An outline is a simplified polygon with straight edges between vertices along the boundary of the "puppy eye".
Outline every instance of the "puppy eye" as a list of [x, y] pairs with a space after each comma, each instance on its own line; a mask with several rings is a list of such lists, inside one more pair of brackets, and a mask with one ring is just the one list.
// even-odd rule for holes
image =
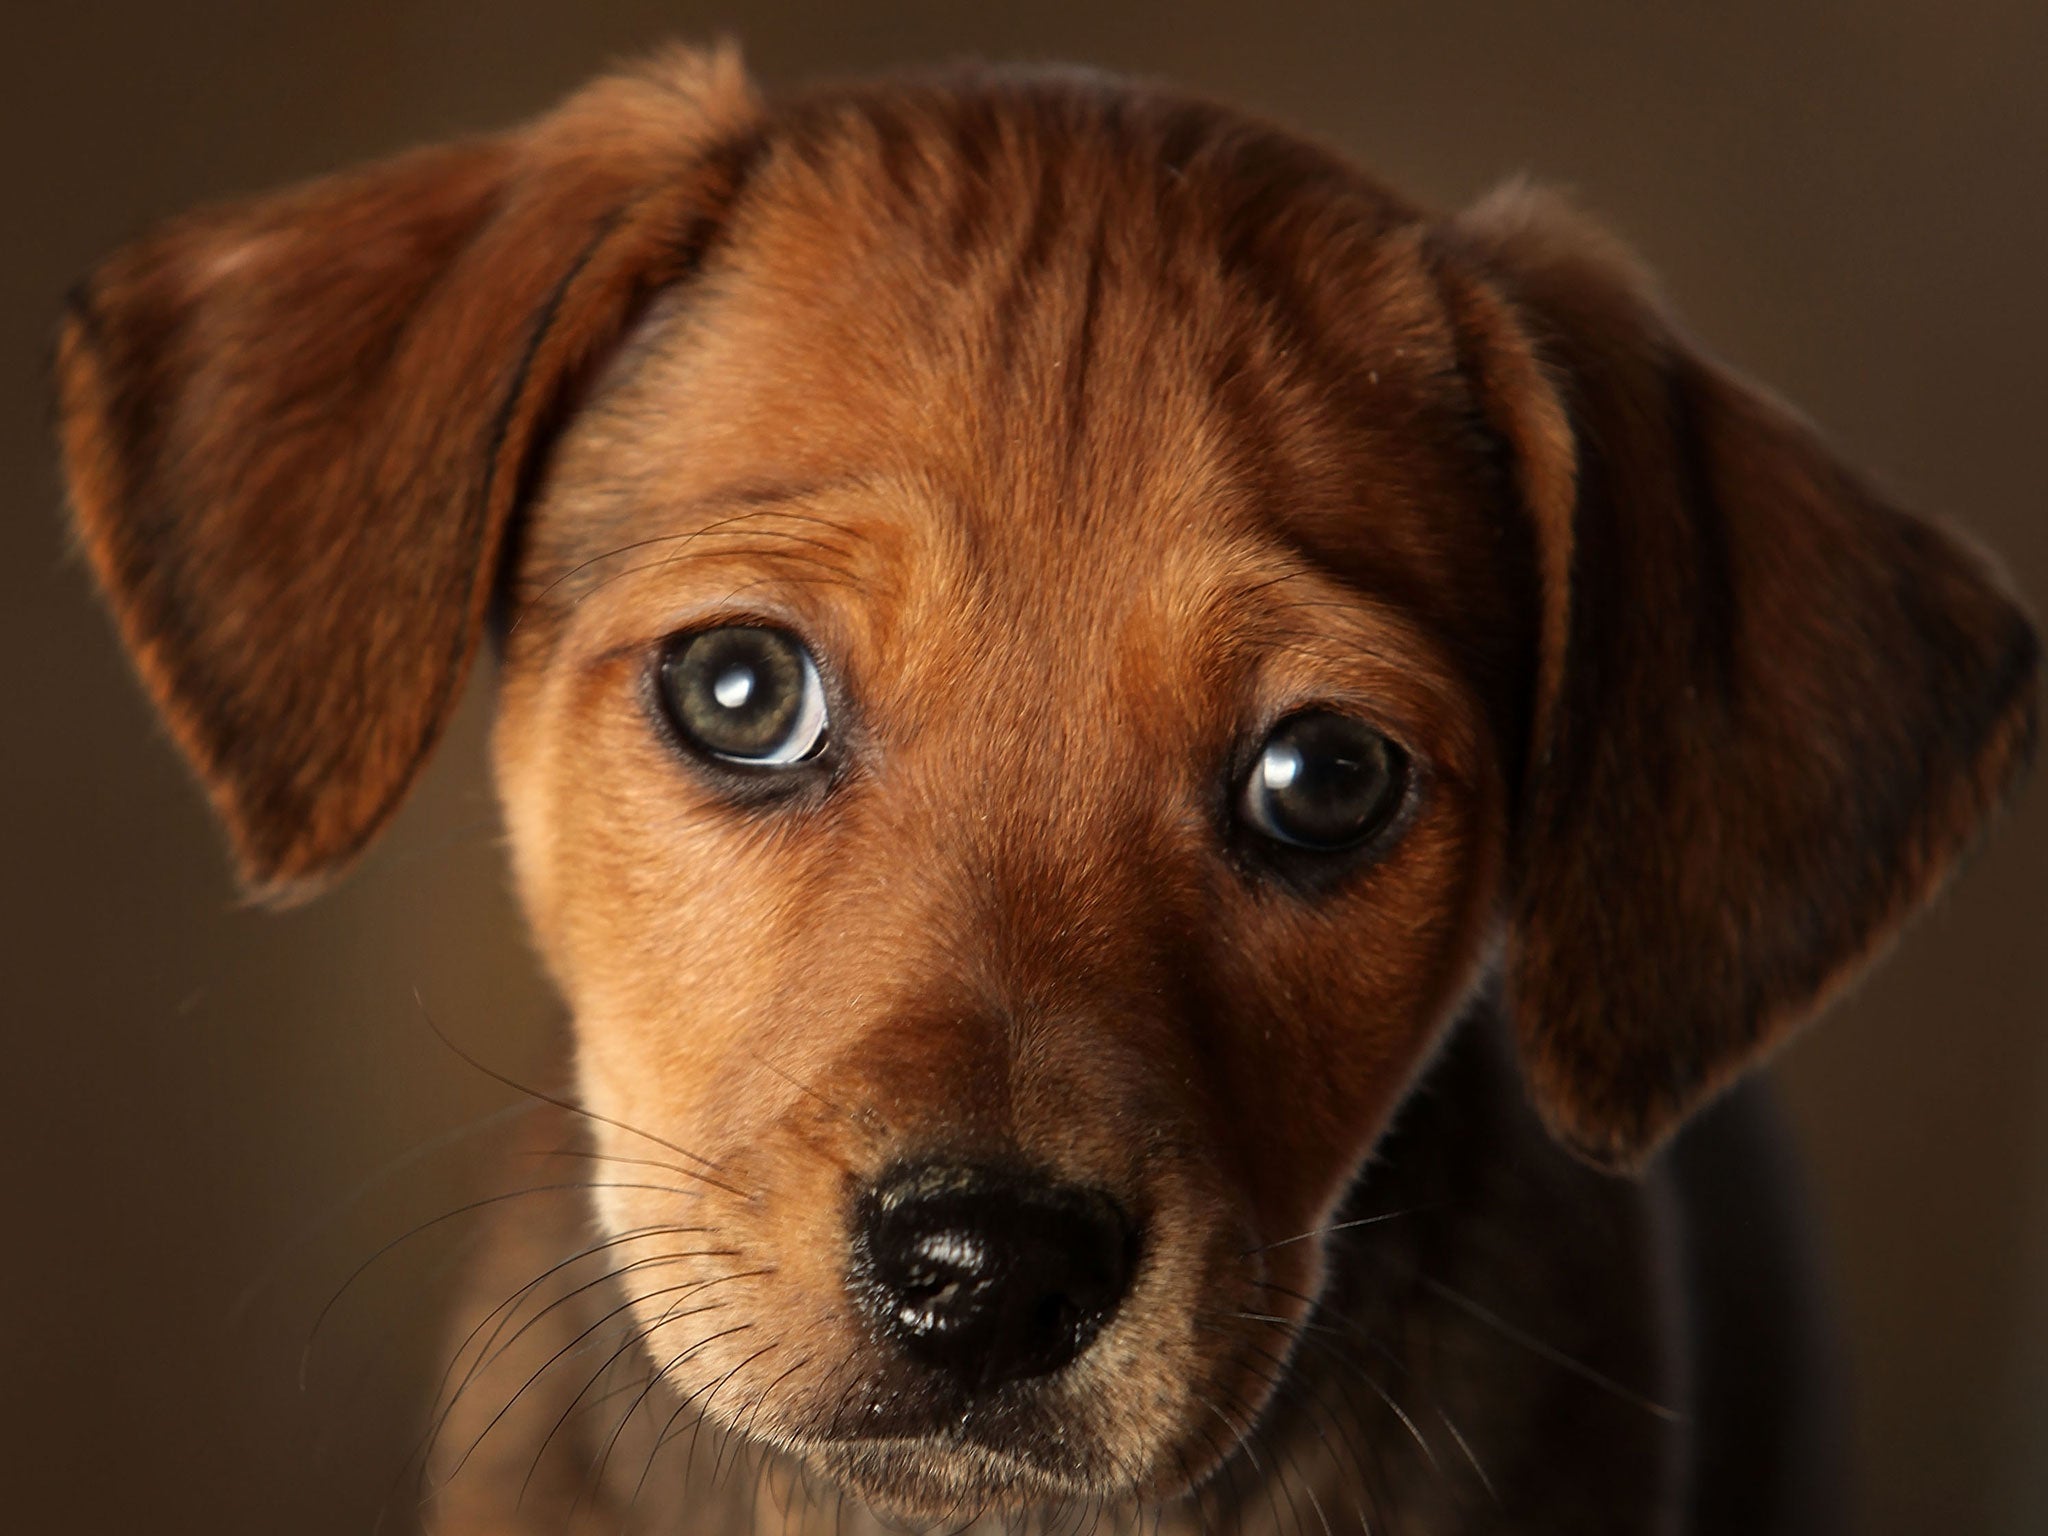
[[659, 664], [658, 683], [670, 721], [686, 743], [715, 758], [748, 765], [787, 766], [814, 756], [824, 744], [828, 713], [818, 669], [809, 651], [788, 633], [765, 627], [729, 626], [698, 631], [674, 641]]
[[1409, 768], [1406, 754], [1384, 734], [1357, 719], [1327, 711], [1310, 711], [1282, 720], [1265, 739], [1239, 800], [1241, 817], [1254, 829], [1277, 842], [1312, 850], [1333, 851], [1359, 846], [1385, 827], [1401, 802]]

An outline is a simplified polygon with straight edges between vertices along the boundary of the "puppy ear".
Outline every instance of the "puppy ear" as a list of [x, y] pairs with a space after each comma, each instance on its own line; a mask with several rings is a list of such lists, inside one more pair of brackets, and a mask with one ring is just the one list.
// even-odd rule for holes
[[1541, 604], [1533, 738], [1518, 813], [1505, 986], [1534, 1096], [1557, 1135], [1596, 1161], [1623, 1167], [1645, 1158], [1684, 1116], [1806, 1018], [1928, 897], [2027, 761], [2036, 728], [2038, 639], [1981, 558], [1950, 535], [1889, 507], [1790, 411], [1698, 353], [1660, 311], [1626, 257], [1551, 198], [1509, 188], [1437, 232], [1441, 275], [1469, 368], [1536, 528]]
[[734, 55], [674, 52], [589, 88], [522, 132], [422, 151], [283, 193], [177, 220], [112, 257], [80, 287], [61, 331], [57, 364], [63, 446], [78, 532], [144, 680], [225, 821], [245, 880], [273, 899], [298, 894], [351, 858], [392, 814], [452, 710], [482, 632], [513, 512], [574, 389], [648, 292], [683, 275], [705, 247], [741, 175], [758, 112]]

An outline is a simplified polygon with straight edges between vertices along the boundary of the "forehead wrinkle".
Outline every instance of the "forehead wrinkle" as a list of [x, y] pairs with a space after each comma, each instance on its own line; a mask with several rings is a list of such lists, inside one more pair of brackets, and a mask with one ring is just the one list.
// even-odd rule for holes
[[976, 579], [1010, 610], [1062, 615], [1071, 628], [1094, 630], [1130, 606], [1140, 576], [1212, 537], [1221, 509], [1243, 499], [1220, 445], [1229, 435], [1200, 376], [1195, 344], [1152, 323], [1150, 285], [1114, 268], [1097, 248], [1074, 253], [1094, 281], [1047, 295], [1035, 304], [1029, 361], [990, 376], [985, 385], [1004, 428], [992, 443], [968, 443], [951, 476]]
[[[1232, 429], [1199, 364], [1212, 325], [1159, 324], [1157, 284], [1106, 254], [1091, 225], [1061, 260], [1098, 275], [1095, 287], [1053, 283], [1028, 306], [1031, 323], [1015, 333], [1031, 342], [1037, 394], [1029, 396], [1015, 369], [992, 372], [984, 386], [1008, 422], [1029, 409], [1033, 418], [1008, 454], [968, 442], [933, 497], [945, 509], [969, 600], [941, 612], [986, 695], [1015, 700], [1010, 717], [1037, 723], [1033, 736], [1055, 760], [1071, 757], [1093, 721], [1156, 732], [1161, 721], [1214, 708], [1180, 680], [1200, 659], [1185, 627], [1167, 616], [1202, 606], [1187, 595], [1264, 548], [1244, 532], [1247, 492], [1223, 451]], [[1059, 391], [1071, 337], [1084, 333], [1091, 299], [1097, 356], [1084, 388]], [[1097, 391], [1109, 396], [1108, 409], [1091, 409]]]
[[[859, 358], [834, 358], [837, 367], [913, 395], [905, 404], [924, 448], [943, 437], [962, 454], [962, 479], [987, 494], [992, 469], [1008, 481], [1003, 498], [1028, 500], [1037, 518], [1094, 514], [1113, 499], [1064, 494], [1058, 471], [1079, 454], [1097, 471], [1139, 456], [1100, 450], [1094, 430], [1128, 428], [1122, 414], [1084, 409], [1106, 367], [1108, 391], [1158, 407], [1164, 373], [1154, 352], [1202, 310], [1169, 299], [1219, 282], [1218, 253], [1189, 249], [1188, 237], [1201, 222], [1199, 189], [1163, 153], [1169, 122], [1147, 115], [1122, 123], [1123, 107], [1076, 82], [1039, 81], [961, 100], [942, 90], [880, 104], [829, 99], [815, 104], [758, 181], [759, 195], [746, 236], [792, 254], [831, 248], [832, 262], [774, 262], [777, 300], [859, 312], [838, 338], [858, 343]], [[934, 389], [946, 404], [942, 414], [916, 408]], [[1199, 134], [1177, 152], [1185, 162], [1202, 140]], [[877, 112], [903, 119], [885, 126], [868, 120]], [[978, 218], [963, 228], [960, 210], [972, 206]]]
[[[759, 481], [723, 487], [690, 499], [661, 519], [666, 526], [656, 528], [650, 488], [631, 482], [582, 499], [577, 515], [550, 517], [550, 534], [538, 538], [526, 577], [533, 594], [523, 600], [523, 608], [567, 612], [595, 591], [624, 575], [719, 559], [757, 558], [804, 562], [844, 577], [859, 570], [870, 535], [859, 523], [831, 518], [809, 508], [863, 482], [849, 479], [802, 482]], [[573, 539], [553, 529], [556, 524], [573, 529]]]

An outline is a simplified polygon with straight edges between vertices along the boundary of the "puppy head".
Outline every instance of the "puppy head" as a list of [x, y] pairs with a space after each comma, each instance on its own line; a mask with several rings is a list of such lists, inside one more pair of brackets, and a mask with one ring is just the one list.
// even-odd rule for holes
[[[600, 1191], [603, 1223], [658, 1274], [636, 1311], [665, 1388], [913, 1516], [1080, 1496], [1166, 1498], [1215, 1467], [1266, 1400], [1279, 1347], [1245, 1312], [1298, 1324], [1320, 1285], [1320, 1227], [1451, 1019], [1488, 979], [1513, 1009], [1534, 1098], [1563, 1140], [1625, 1166], [1796, 1023], [1930, 891], [2024, 760], [2034, 723], [2034, 636], [1970, 553], [1878, 501], [1788, 413], [1698, 355], [1601, 240], [1543, 199], [1513, 193], [1449, 221], [1413, 209], [1316, 148], [1219, 110], [1089, 80], [996, 76], [756, 104], [730, 61], [678, 55], [591, 89], [531, 128], [188, 220], [115, 259], [80, 296], [60, 350], [67, 450], [80, 529], [147, 681], [212, 791], [253, 885], [289, 893], [346, 864], [388, 816], [446, 716], [496, 595], [504, 621], [497, 763], [520, 889], [575, 1023], [580, 1091], [605, 1156], [668, 1162], [674, 1187]], [[653, 1229], [713, 1227], [687, 1258]]]

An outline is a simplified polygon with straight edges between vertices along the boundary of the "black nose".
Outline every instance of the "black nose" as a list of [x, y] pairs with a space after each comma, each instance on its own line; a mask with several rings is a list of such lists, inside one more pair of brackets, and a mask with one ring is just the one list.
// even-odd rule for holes
[[862, 1199], [856, 1218], [854, 1289], [884, 1333], [909, 1355], [978, 1389], [1057, 1370], [1078, 1356], [1112, 1316], [1128, 1287], [1136, 1248], [1136, 1230], [1121, 1208], [1103, 1193], [993, 1168], [929, 1163], [896, 1171]]

